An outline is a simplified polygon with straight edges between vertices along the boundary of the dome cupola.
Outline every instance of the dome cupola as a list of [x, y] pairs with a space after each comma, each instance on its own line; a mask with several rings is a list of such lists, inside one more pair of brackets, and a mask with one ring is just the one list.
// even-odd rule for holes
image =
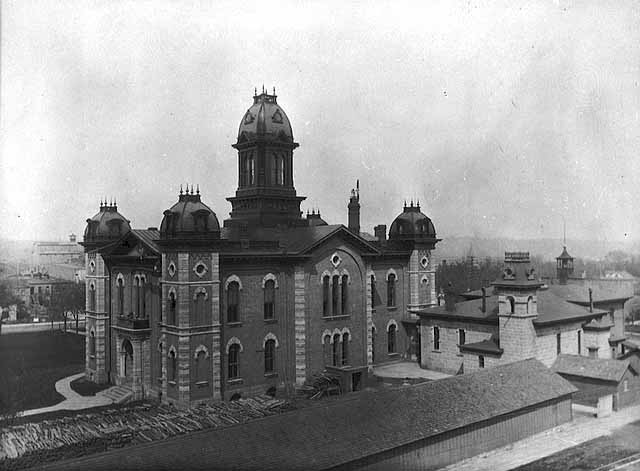
[[292, 128], [289, 120], [283, 109], [277, 103], [277, 97], [275, 94], [275, 87], [271, 96], [263, 87], [262, 93], [257, 95], [257, 88], [253, 100], [253, 105], [247, 110], [242, 119], [239, 127], [237, 144], [259, 140], [263, 140], [275, 142], [293, 143], [293, 137]]
[[405, 204], [402, 213], [396, 217], [391, 226], [389, 232], [389, 240], [409, 240], [432, 239], [436, 239], [436, 231], [431, 219], [421, 212], [419, 203], [414, 205], [413, 200], [409, 206]]
[[86, 220], [87, 224], [84, 234], [84, 243], [106, 242], [118, 239], [129, 232], [131, 230], [130, 221], [118, 212], [117, 205], [115, 201], [109, 203], [105, 200], [100, 202], [99, 212], [91, 218]]
[[160, 235], [161, 239], [204, 238], [219, 238], [220, 232], [220, 226], [216, 214], [206, 205], [201, 200], [198, 186], [195, 192], [192, 185], [190, 191], [188, 185], [185, 193], [180, 187], [179, 200], [169, 209], [164, 212], [164, 216], [160, 228]]

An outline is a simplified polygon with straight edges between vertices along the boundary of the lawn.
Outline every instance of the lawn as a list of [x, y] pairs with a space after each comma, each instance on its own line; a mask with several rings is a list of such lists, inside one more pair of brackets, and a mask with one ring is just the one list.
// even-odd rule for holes
[[0, 335], [0, 411], [15, 410], [23, 410], [53, 405], [64, 399], [55, 389], [55, 381], [82, 371], [84, 366], [84, 356], [85, 340], [83, 336], [59, 331], [38, 332]]

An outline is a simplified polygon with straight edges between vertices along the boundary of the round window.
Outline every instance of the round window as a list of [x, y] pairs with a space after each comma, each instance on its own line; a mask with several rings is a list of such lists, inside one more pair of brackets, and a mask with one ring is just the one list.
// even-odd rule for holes
[[176, 271], [176, 267], [174, 263], [172, 262], [171, 262], [168, 268], [168, 274], [172, 277], [175, 275]]

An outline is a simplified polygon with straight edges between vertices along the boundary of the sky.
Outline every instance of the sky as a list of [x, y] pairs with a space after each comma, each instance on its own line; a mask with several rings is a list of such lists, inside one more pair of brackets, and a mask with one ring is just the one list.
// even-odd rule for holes
[[640, 190], [636, 181], [640, 168], [640, 3], [633, 1], [520, 1], [340, 2], [52, 1], [2, 1], [1, 8], [0, 124], [2, 128], [0, 238], [61, 240], [72, 232], [82, 235], [87, 219], [97, 213], [101, 198], [116, 198], [120, 212], [138, 229], [160, 225], [163, 211], [175, 203], [181, 184], [198, 184], [204, 200], [223, 222], [231, 208], [225, 199], [237, 189], [237, 155], [233, 147], [241, 118], [251, 105], [254, 87], [276, 87], [278, 101], [291, 121], [298, 148], [294, 153], [294, 181], [298, 194], [307, 197], [301, 209], [319, 208], [326, 222], [346, 224], [349, 192], [360, 179], [362, 230], [372, 232], [374, 224], [390, 224], [412, 197], [433, 221], [439, 237], [561, 238], [565, 221], [568, 238], [619, 241], [640, 239], [640, 219], [635, 212]]

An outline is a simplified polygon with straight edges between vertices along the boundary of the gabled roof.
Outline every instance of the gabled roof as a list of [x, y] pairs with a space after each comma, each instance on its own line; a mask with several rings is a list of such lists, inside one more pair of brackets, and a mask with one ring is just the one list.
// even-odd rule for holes
[[623, 360], [592, 358], [576, 355], [560, 354], [550, 369], [560, 374], [565, 374], [580, 377], [610, 381], [619, 382], [629, 367], [629, 360]]
[[138, 229], [133, 229], [132, 232], [141, 242], [149, 248], [158, 253], [160, 253], [160, 249], [156, 242], [160, 237], [160, 231], [153, 229], [142, 230]]
[[141, 230], [137, 229], [133, 229], [119, 239], [108, 246], [100, 249], [100, 252], [113, 255], [117, 254], [122, 255], [122, 251], [128, 252], [134, 247], [130, 244], [126, 246], [125, 241], [133, 239], [138, 241], [155, 255], [160, 255], [160, 250], [156, 241], [160, 238], [160, 234], [158, 230], [154, 229]]
[[[412, 444], [469, 425], [492, 419], [549, 401], [564, 398], [575, 392], [576, 388], [536, 360], [530, 359], [466, 374], [391, 390], [364, 391], [345, 398], [235, 426], [206, 431], [136, 448], [134, 454], [125, 450], [96, 456], [105, 470], [109, 466], [131, 468], [144, 464], [148, 468], [167, 467], [169, 463], [178, 470], [183, 466], [190, 468], [264, 470], [298, 469], [319, 470], [355, 463], [367, 457], [396, 448]], [[92, 468], [92, 457], [81, 462], [85, 468]], [[238, 449], [239, 443], [252, 444]]]
[[592, 295], [594, 303], [619, 300], [631, 298], [634, 294], [633, 289], [633, 283], [628, 281], [620, 283], [620, 280], [594, 280], [592, 284], [587, 280], [572, 283], [571, 280], [567, 285], [551, 284], [547, 288], [556, 295], [568, 301], [576, 303], [589, 304], [589, 288], [592, 288]]
[[460, 351], [467, 351], [475, 353], [483, 353], [495, 355], [501, 355], [504, 350], [498, 346], [498, 345], [493, 339], [489, 339], [478, 342], [460, 345]]

